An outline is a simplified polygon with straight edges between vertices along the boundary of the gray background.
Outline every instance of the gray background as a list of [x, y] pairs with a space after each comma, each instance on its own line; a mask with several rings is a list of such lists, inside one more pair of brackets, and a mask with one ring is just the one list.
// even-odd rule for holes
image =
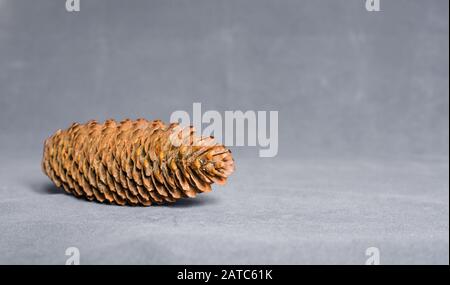
[[[70, 246], [80, 247], [82, 263], [331, 263], [364, 264], [366, 247], [375, 246], [381, 250], [381, 263], [449, 263], [449, 4], [447, 0], [424, 1], [381, 1], [382, 12], [366, 12], [363, 1], [332, 0], [308, 1], [267, 0], [193, 1], [118, 1], [82, 0], [80, 13], [66, 13], [64, 1], [0, 0], [0, 263], [14, 264], [41, 263], [64, 264], [64, 250]], [[275, 158], [258, 158], [256, 148], [232, 147], [238, 167], [227, 185], [194, 200], [185, 200], [171, 207], [128, 208], [89, 203], [60, 193], [40, 171], [42, 141], [59, 128], [64, 128], [74, 121], [134, 118], [167, 119], [174, 110], [192, 111], [192, 102], [201, 102], [204, 110], [279, 110], [279, 155]]]

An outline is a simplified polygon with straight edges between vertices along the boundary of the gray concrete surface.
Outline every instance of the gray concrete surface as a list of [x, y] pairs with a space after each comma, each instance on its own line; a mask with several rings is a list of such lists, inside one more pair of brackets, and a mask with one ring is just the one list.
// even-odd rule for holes
[[[160, 264], [207, 263], [239, 263], [364, 264], [366, 247], [379, 247], [383, 264], [449, 264], [449, 2], [445, 0], [381, 0], [382, 12], [366, 12], [363, 0], [182, 0], [82, 0], [80, 13], [67, 13], [63, 0], [0, 0], [0, 264], [65, 264], [65, 248], [72, 246], [80, 248], [82, 264], [114, 263]], [[255, 147], [231, 147], [237, 163], [237, 170], [226, 187], [216, 187], [213, 193], [169, 207], [136, 208], [118, 207], [86, 202], [60, 193], [39, 170], [43, 140], [58, 129], [67, 127], [74, 121], [133, 118], [168, 119], [174, 110], [192, 111], [192, 102], [201, 102], [204, 110], [279, 111], [279, 152], [277, 157], [261, 159]]]
[[0, 264], [63, 264], [67, 258], [64, 254], [67, 247], [74, 246], [80, 249], [82, 264], [356, 264], [365, 264], [367, 247], [379, 247], [382, 264], [448, 264], [449, 256], [449, 166], [448, 158], [412, 158], [408, 160], [378, 159], [350, 159], [340, 158], [291, 160], [287, 159], [265, 160], [237, 159], [237, 170], [225, 187], [214, 187], [214, 191], [194, 199], [183, 200], [172, 206], [142, 207], [121, 207], [80, 200], [54, 187], [40, 171], [39, 164], [40, 156], [18, 157], [11, 156], [1, 164], [0, 175], [1, 186], [0, 191]]

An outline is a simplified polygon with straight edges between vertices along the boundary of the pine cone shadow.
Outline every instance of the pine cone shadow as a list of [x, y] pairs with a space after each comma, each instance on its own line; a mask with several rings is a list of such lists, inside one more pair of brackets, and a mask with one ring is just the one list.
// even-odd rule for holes
[[167, 206], [177, 208], [182, 208], [197, 207], [210, 205], [218, 203], [216, 199], [212, 197], [204, 195], [198, 195], [197, 197], [193, 198], [187, 198], [181, 199], [177, 201], [172, 204], [165, 204], [160, 206]]
[[[173, 203], [149, 206], [152, 207], [166, 207], [183, 208], [198, 207], [210, 205], [217, 203], [217, 201], [215, 198], [205, 195], [199, 195], [194, 198], [187, 198], [181, 199]], [[36, 193], [46, 195], [52, 195], [61, 194], [70, 196], [75, 199], [81, 199], [68, 194], [62, 189], [64, 188], [59, 188], [52, 183], [48, 182], [49, 183], [32, 184], [31, 187]], [[103, 205], [114, 206], [118, 206], [118, 205], [106, 203], [101, 203], [94, 201], [85, 201], [91, 203], [97, 203]]]
[[31, 185], [31, 188], [36, 192], [40, 194], [52, 195], [59, 194], [66, 194], [64, 190], [62, 188], [58, 188], [57, 186], [52, 183], [48, 182], [48, 183], [35, 184]]

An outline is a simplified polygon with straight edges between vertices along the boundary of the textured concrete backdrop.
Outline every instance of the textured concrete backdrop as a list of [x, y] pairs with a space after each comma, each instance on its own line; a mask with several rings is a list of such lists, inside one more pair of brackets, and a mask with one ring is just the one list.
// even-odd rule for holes
[[[66, 246], [80, 246], [85, 263], [364, 263], [364, 248], [379, 245], [384, 263], [448, 263], [449, 247], [449, 158], [449, 4], [447, 0], [424, 1], [381, 1], [382, 12], [366, 12], [363, 0], [316, 0], [144, 1], [81, 0], [80, 13], [66, 13], [64, 1], [0, 0], [0, 228], [0, 263], [64, 263]], [[192, 102], [201, 102], [204, 110], [279, 110], [279, 156], [273, 159], [259, 159], [255, 148], [232, 148], [239, 167], [228, 185], [200, 198], [198, 202], [189, 201], [177, 207], [123, 208], [87, 203], [66, 195], [57, 195], [39, 168], [43, 140], [56, 130], [77, 121], [146, 117], [167, 120], [174, 110], [192, 110]]]

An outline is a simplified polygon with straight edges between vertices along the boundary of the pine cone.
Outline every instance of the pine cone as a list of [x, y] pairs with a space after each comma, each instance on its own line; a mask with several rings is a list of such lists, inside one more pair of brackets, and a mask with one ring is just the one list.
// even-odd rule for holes
[[225, 184], [227, 177], [234, 171], [234, 162], [230, 151], [223, 146], [215, 143], [213, 137], [196, 137], [192, 127], [183, 130], [176, 124], [165, 125], [161, 120], [149, 121], [141, 119], [133, 121], [127, 119], [119, 123], [113, 120], [107, 120], [102, 124], [92, 121], [82, 124], [75, 123], [65, 131], [59, 130], [45, 141], [42, 165], [43, 171], [58, 187], [62, 186], [66, 192], [91, 200], [114, 203], [120, 205], [145, 205], [169, 203], [185, 197], [195, 197], [197, 193], [210, 192], [212, 183]]

